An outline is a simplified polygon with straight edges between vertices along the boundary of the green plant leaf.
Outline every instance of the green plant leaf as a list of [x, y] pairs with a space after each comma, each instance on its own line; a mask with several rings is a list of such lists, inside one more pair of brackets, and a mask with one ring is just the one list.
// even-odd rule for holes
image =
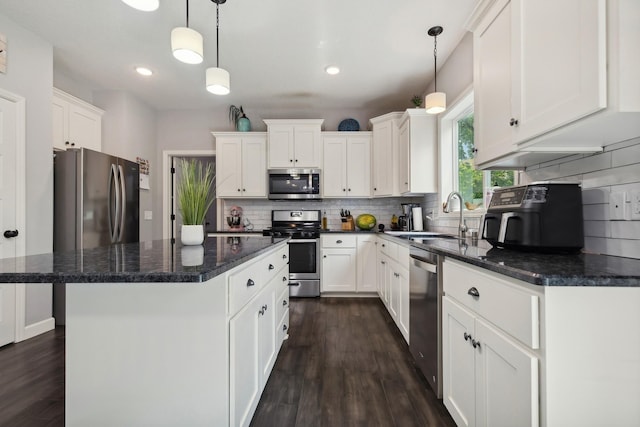
[[189, 160], [181, 159], [180, 164], [182, 172], [182, 178], [178, 185], [178, 203], [180, 211], [182, 215], [183, 224], [188, 225], [198, 225], [203, 224], [207, 212], [214, 200], [212, 191], [215, 181], [215, 175], [212, 164], [207, 164], [206, 168], [199, 162], [194, 159]]

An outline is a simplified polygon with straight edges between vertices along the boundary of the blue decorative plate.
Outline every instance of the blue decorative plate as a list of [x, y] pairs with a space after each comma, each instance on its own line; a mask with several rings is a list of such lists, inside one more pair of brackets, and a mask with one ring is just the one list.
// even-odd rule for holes
[[348, 118], [340, 122], [340, 123], [338, 127], [338, 131], [359, 131], [360, 127], [358, 121], [352, 118]]

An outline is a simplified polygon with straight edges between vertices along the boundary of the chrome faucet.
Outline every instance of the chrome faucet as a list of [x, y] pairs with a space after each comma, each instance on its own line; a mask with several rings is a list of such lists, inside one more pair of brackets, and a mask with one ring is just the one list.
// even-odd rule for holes
[[447, 213], [451, 212], [450, 209], [450, 203], [452, 198], [456, 196], [460, 202], [459, 231], [459, 236], [461, 239], [465, 239], [465, 236], [468, 229], [466, 224], [466, 220], [463, 217], [463, 212], [464, 204], [463, 199], [460, 193], [454, 191], [449, 194], [446, 202], [444, 211]]

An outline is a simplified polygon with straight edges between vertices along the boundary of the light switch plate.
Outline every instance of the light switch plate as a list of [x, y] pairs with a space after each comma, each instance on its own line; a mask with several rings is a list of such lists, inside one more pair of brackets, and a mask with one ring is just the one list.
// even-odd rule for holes
[[625, 220], [626, 192], [615, 192], [610, 194], [609, 204], [610, 212], [610, 220]]
[[144, 219], [147, 220], [152, 220], [152, 211], [148, 210], [145, 210], [144, 213]]
[[633, 220], [640, 220], [640, 191], [634, 191], [630, 192], [630, 199], [631, 211], [630, 218]]

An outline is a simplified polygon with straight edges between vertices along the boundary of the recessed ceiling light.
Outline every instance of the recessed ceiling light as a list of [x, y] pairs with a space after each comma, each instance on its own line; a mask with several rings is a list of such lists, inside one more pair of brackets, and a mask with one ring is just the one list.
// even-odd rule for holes
[[141, 66], [135, 68], [136, 72], [143, 76], [151, 76], [153, 73], [154, 72], [150, 69], [145, 67], [141, 67]]
[[335, 75], [339, 73], [340, 71], [340, 70], [337, 66], [333, 65], [332, 65], [325, 67], [325, 72], [330, 75]]
[[121, 0], [126, 4], [135, 9], [143, 11], [153, 11], [159, 8], [159, 0]]

